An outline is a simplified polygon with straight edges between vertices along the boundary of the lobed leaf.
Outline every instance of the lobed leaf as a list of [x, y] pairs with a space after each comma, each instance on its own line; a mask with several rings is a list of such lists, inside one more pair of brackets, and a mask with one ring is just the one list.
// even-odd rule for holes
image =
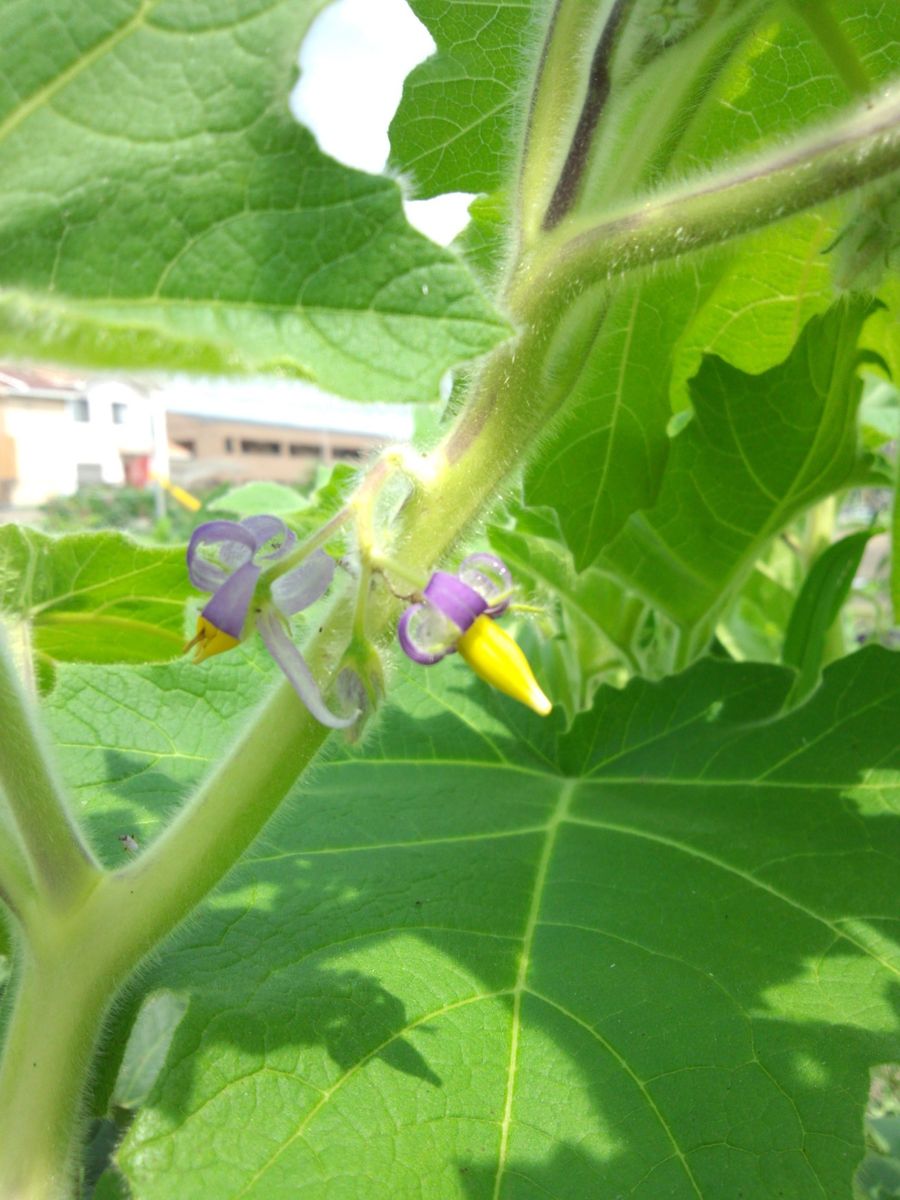
[[525, 495], [529, 505], [553, 507], [559, 515], [561, 531], [579, 569], [594, 562], [635, 510], [651, 506], [657, 495], [669, 450], [668, 424], [671, 416], [670, 394], [676, 344], [699, 308], [715, 267], [702, 271], [691, 261], [672, 272], [623, 283], [604, 300], [598, 300], [597, 333], [584, 359], [576, 365], [563, 420], [547, 438], [525, 474]]
[[[900, 786], [897, 739], [899, 658], [872, 647], [829, 668], [817, 694], [787, 717], [776, 715], [791, 680], [783, 668], [705, 660], [677, 678], [602, 691], [568, 733], [489, 692], [458, 664], [411, 670], [364, 749], [331, 748], [308, 783], [150, 972], [147, 985], [190, 995], [161, 1076], [116, 1159], [140, 1197], [330, 1197], [380, 1199], [630, 1195], [642, 1199], [850, 1199], [871, 1066], [895, 1054]], [[119, 671], [98, 667], [64, 667], [50, 709], [68, 780], [78, 788], [94, 838], [106, 845], [124, 819], [151, 837], [166, 809], [233, 737], [234, 725], [262, 682], [244, 662]]]
[[437, 53], [413, 70], [405, 82], [402, 100], [390, 128], [392, 167], [408, 176], [417, 196], [430, 197], [448, 191], [491, 192], [506, 183], [506, 169], [515, 161], [519, 119], [518, 108], [523, 102], [524, 74], [530, 70], [529, 46], [539, 31], [530, 29], [547, 7], [538, 0], [500, 0], [488, 6], [475, 0], [411, 0], [410, 6], [437, 42]]
[[656, 505], [632, 516], [605, 556], [605, 564], [679, 624], [695, 642], [694, 653], [706, 642], [724, 605], [749, 572], [764, 546], [789, 520], [819, 498], [849, 484], [858, 463], [856, 413], [862, 386], [856, 375], [858, 337], [870, 305], [857, 298], [808, 323], [788, 360], [761, 375], [749, 376], [710, 356], [690, 385], [695, 417], [674, 441]]

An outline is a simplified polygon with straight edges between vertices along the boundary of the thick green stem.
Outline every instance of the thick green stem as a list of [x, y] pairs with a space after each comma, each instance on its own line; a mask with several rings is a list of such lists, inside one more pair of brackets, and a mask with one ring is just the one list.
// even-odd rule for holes
[[[553, 229], [573, 207], [581, 185], [599, 120], [610, 94], [612, 83], [612, 60], [620, 34], [634, 6], [634, 0], [614, 0], [594, 49], [587, 76], [586, 92], [561, 170], [544, 216], [543, 225], [545, 229]], [[557, 81], [551, 74], [550, 86], [555, 88]], [[553, 47], [558, 54], [562, 46]], [[568, 13], [576, 11], [569, 6]]]
[[99, 930], [82, 930], [57, 924], [38, 952], [26, 944], [21, 947], [16, 978], [8, 990], [11, 997], [8, 1031], [0, 1067], [0, 1196], [5, 1200], [69, 1200], [77, 1140], [72, 1136], [102, 1021], [119, 981], [91, 970]]
[[586, 287], [652, 263], [657, 264], [758, 229], [900, 170], [900, 90], [895, 89], [873, 102], [871, 106], [840, 121], [824, 131], [720, 173], [652, 197], [631, 210], [588, 225], [573, 218], [562, 223], [532, 254], [524, 258], [510, 290], [515, 308], [536, 293], [542, 295], [545, 307], [562, 304]]
[[671, 170], [672, 160], [684, 139], [690, 134], [692, 120], [704, 111], [703, 100], [742, 52], [748, 37], [772, 7], [771, 0], [746, 0], [728, 14], [707, 12], [707, 20], [679, 45], [666, 47], [625, 85], [617, 103], [619, 127], [632, 102], [637, 104], [636, 120], [627, 135], [599, 136], [593, 146], [578, 207], [584, 215], [595, 215], [647, 189]]
[[286, 682], [275, 689], [232, 749], [214, 769], [185, 808], [150, 850], [121, 872], [100, 876], [96, 886], [65, 914], [44, 913], [21, 950], [0, 1074], [0, 1199], [5, 1200], [61, 1200], [70, 1196], [81, 1101], [105, 1015], [116, 993], [138, 964], [216, 885], [254, 839], [330, 731], [313, 720]]
[[29, 863], [31, 875], [39, 892], [49, 903], [63, 907], [81, 896], [94, 885], [99, 877], [99, 869], [68, 810], [65, 791], [53, 768], [49, 746], [37, 720], [30, 697], [26, 695], [5, 645], [0, 639], [0, 784]]
[[35, 891], [30, 868], [16, 828], [0, 789], [0, 899], [23, 924], [29, 919], [35, 897]]

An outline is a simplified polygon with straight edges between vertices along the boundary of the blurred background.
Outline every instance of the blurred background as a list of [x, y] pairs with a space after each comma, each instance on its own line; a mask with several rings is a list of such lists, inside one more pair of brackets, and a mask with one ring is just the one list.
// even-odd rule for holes
[[[332, 396], [307, 383], [269, 378], [226, 380], [188, 376], [85, 374], [38, 364], [0, 363], [0, 521], [28, 523], [51, 532], [103, 527], [124, 529], [160, 541], [183, 539], [200, 518], [193, 514], [234, 486], [252, 480], [272, 481], [309, 494], [337, 462], [357, 463], [388, 442], [410, 440], [436, 421], [435, 405], [410, 406], [354, 403]], [[389, 148], [387, 131], [408, 72], [435, 49], [430, 35], [403, 0], [337, 0], [316, 20], [301, 50], [299, 80], [290, 101], [293, 112], [314, 133], [322, 149], [349, 166], [375, 173], [384, 170]], [[468, 194], [404, 203], [410, 222], [437, 243], [448, 244], [467, 222]]]

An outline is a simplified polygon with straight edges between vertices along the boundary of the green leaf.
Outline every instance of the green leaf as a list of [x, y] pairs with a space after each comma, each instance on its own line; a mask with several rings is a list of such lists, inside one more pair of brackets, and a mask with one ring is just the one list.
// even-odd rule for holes
[[505, 183], [506, 168], [515, 160], [519, 105], [523, 103], [523, 74], [529, 66], [533, 13], [542, 17], [544, 6], [532, 0], [498, 0], [490, 5], [473, 0], [410, 0], [410, 7], [430, 31], [437, 45], [437, 53], [412, 71], [405, 83], [401, 102], [390, 128], [392, 167], [411, 178], [416, 196], [429, 197], [448, 191], [493, 192]]
[[872, 529], [851, 534], [832, 544], [814, 562], [793, 607], [785, 636], [782, 658], [784, 663], [795, 668], [798, 673], [788, 698], [788, 705], [801, 703], [817, 685], [824, 664], [827, 635], [838, 618], [859, 567], [866, 546], [876, 530]]
[[208, 507], [213, 510], [230, 512], [242, 517], [251, 515], [268, 514], [280, 515], [293, 514], [307, 507], [309, 502], [298, 490], [279, 483], [262, 481], [244, 484], [229, 490], [210, 503]]
[[787, 358], [809, 318], [824, 313], [833, 302], [832, 264], [825, 250], [838, 232], [835, 212], [817, 209], [744, 239], [734, 252], [721, 252], [721, 271], [692, 322], [686, 325], [675, 349], [672, 382], [672, 406], [679, 410], [689, 404], [689, 381], [699, 370], [704, 354], [714, 354], [747, 374], [761, 374]]
[[525, 491], [528, 504], [552, 506], [558, 512], [562, 532], [579, 570], [593, 563], [636, 509], [648, 507], [656, 497], [669, 451], [670, 392], [674, 347], [699, 306], [705, 285], [695, 263], [688, 263], [671, 272], [619, 286], [596, 316], [598, 332], [578, 368], [567, 403], [564, 422], [548, 436], [526, 474]]
[[900, 437], [900, 392], [892, 383], [871, 377], [867, 378], [860, 410], [860, 422], [864, 443], [867, 449], [876, 449]]
[[418, 400], [436, 397], [442, 372], [457, 362], [483, 353], [508, 331], [457, 259], [413, 231], [404, 220], [398, 183], [347, 169], [324, 156], [287, 109], [299, 40], [323, 0], [214, 0], [198, 7], [173, 0], [67, 0], [62, 12], [57, 0], [8, 0], [0, 12], [0, 266], [0, 353], [109, 366], [177, 366], [207, 370], [282, 371], [315, 379], [322, 387], [361, 399]]
[[[716, 628], [716, 635], [734, 659], [768, 662], [780, 662], [785, 632], [796, 596], [782, 580], [773, 576], [766, 563], [761, 563], [756, 566], [740, 589], [733, 603]], [[790, 553], [783, 544], [776, 541], [771, 549], [780, 546], [786, 555]]]
[[188, 579], [183, 548], [147, 548], [116, 532], [96, 532], [54, 538], [22, 526], [11, 524], [0, 527], [0, 609], [30, 629], [30, 638], [38, 663], [77, 661], [100, 663], [166, 661], [183, 653], [185, 600], [195, 593]]
[[333, 517], [344, 507], [358, 477], [358, 469], [348, 463], [338, 462], [329, 467], [321, 467], [316, 486], [309, 498], [307, 506], [292, 515], [288, 523], [301, 534], [313, 532]]
[[469, 208], [470, 220], [454, 241], [453, 246], [477, 277], [490, 291], [502, 277], [502, 271], [506, 262], [510, 237], [510, 222], [508, 210], [508, 196], [504, 193], [497, 193], [491, 196], [475, 197]]
[[866, 328], [865, 347], [874, 351], [887, 363], [894, 384], [900, 387], [900, 279], [895, 271], [884, 282], [878, 292], [878, 297], [883, 306], [874, 314]]
[[623, 668], [636, 668], [635, 632], [645, 607], [626, 594], [612, 577], [595, 569], [576, 573], [569, 552], [560, 544], [558, 526], [548, 515], [549, 510], [520, 509], [516, 511], [515, 529], [488, 526], [490, 544], [509, 566], [519, 588], [548, 611], [540, 632], [520, 639], [529, 661], [539, 664], [558, 705], [562, 704], [569, 716], [590, 707], [594, 691], [603, 678], [621, 681]]
[[671, 445], [669, 424], [673, 408], [682, 412], [689, 404], [689, 380], [699, 369], [705, 354], [714, 354], [748, 374], [760, 374], [785, 361], [807, 320], [826, 311], [833, 299], [830, 262], [822, 252], [836, 232], [835, 218], [820, 213], [804, 215], [747, 239], [736, 251], [717, 251], [703, 260], [620, 288], [598, 320], [598, 332], [581, 365], [566, 408], [565, 420], [543, 441], [525, 476], [528, 503], [556, 507], [564, 537], [580, 568], [596, 560], [634, 511], [651, 505], [656, 498]]
[[814, 501], [848, 484], [858, 463], [856, 413], [862, 386], [855, 374], [859, 332], [869, 309], [866, 302], [855, 299], [808, 323], [788, 360], [763, 374], [750, 377], [716, 358], [708, 357], [690, 386], [696, 416], [674, 441], [656, 505], [631, 517], [605, 557], [605, 564], [681, 626], [693, 654], [707, 641], [724, 605], [749, 573], [769, 539]]
[[[900, 658], [874, 646], [832, 666], [807, 706], [775, 717], [791, 679], [783, 668], [705, 660], [680, 677], [604, 690], [568, 733], [493, 694], [455, 662], [414, 670], [361, 751], [333, 746], [307, 785], [149, 972], [148, 985], [191, 994], [161, 1075], [116, 1158], [141, 1200], [219, 1196], [471, 1200], [474, 1196], [743, 1200], [850, 1200], [871, 1066], [895, 1056], [900, 782]], [[258, 695], [258, 676], [248, 663], [140, 668], [64, 667], [49, 709], [64, 761], [97, 842], [147, 815], [146, 831], [234, 736], [234, 723]], [[78, 747], [87, 728], [98, 730], [103, 745]]]
[[278, 671], [255, 636], [226, 654], [197, 665], [187, 659], [162, 667], [60, 667], [56, 687], [47, 701], [64, 773], [75, 789], [78, 811], [86, 816], [94, 848], [107, 866], [120, 867], [128, 856], [119, 836], [131, 833], [142, 851], [162, 828], [206, 764], [238, 737], [241, 726]]

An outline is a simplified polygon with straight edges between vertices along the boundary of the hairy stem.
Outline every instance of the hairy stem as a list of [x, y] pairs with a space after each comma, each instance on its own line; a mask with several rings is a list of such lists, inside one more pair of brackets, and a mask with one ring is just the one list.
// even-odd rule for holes
[[32, 904], [35, 894], [31, 871], [5, 799], [0, 790], [0, 899], [18, 919], [21, 924], [25, 923], [32, 909]]
[[37, 720], [30, 697], [26, 695], [4, 642], [0, 639], [0, 785], [30, 867], [30, 874], [39, 893], [49, 905], [65, 906], [81, 896], [95, 884], [101, 873], [68, 809], [65, 791], [53, 768], [49, 745]]
[[650, 198], [638, 206], [597, 223], [564, 222], [533, 253], [524, 258], [509, 294], [514, 307], [522, 306], [537, 291], [557, 302], [588, 286], [641, 267], [724, 242], [787, 217], [900, 170], [900, 90], [894, 89], [860, 112], [854, 113], [823, 131], [718, 174]]
[[39, 951], [24, 943], [20, 950], [16, 978], [8, 989], [10, 1013], [0, 1069], [0, 1195], [5, 1200], [69, 1200], [76, 1147], [73, 1132], [102, 1021], [114, 994], [115, 980], [94, 970], [97, 930], [85, 938], [76, 928], [52, 922]]
[[611, 62], [621, 29], [634, 0], [615, 0], [596, 45], [589, 69], [586, 93], [568, 152], [544, 218], [543, 227], [548, 230], [556, 226], [573, 205], [583, 177], [597, 124], [611, 89]]

